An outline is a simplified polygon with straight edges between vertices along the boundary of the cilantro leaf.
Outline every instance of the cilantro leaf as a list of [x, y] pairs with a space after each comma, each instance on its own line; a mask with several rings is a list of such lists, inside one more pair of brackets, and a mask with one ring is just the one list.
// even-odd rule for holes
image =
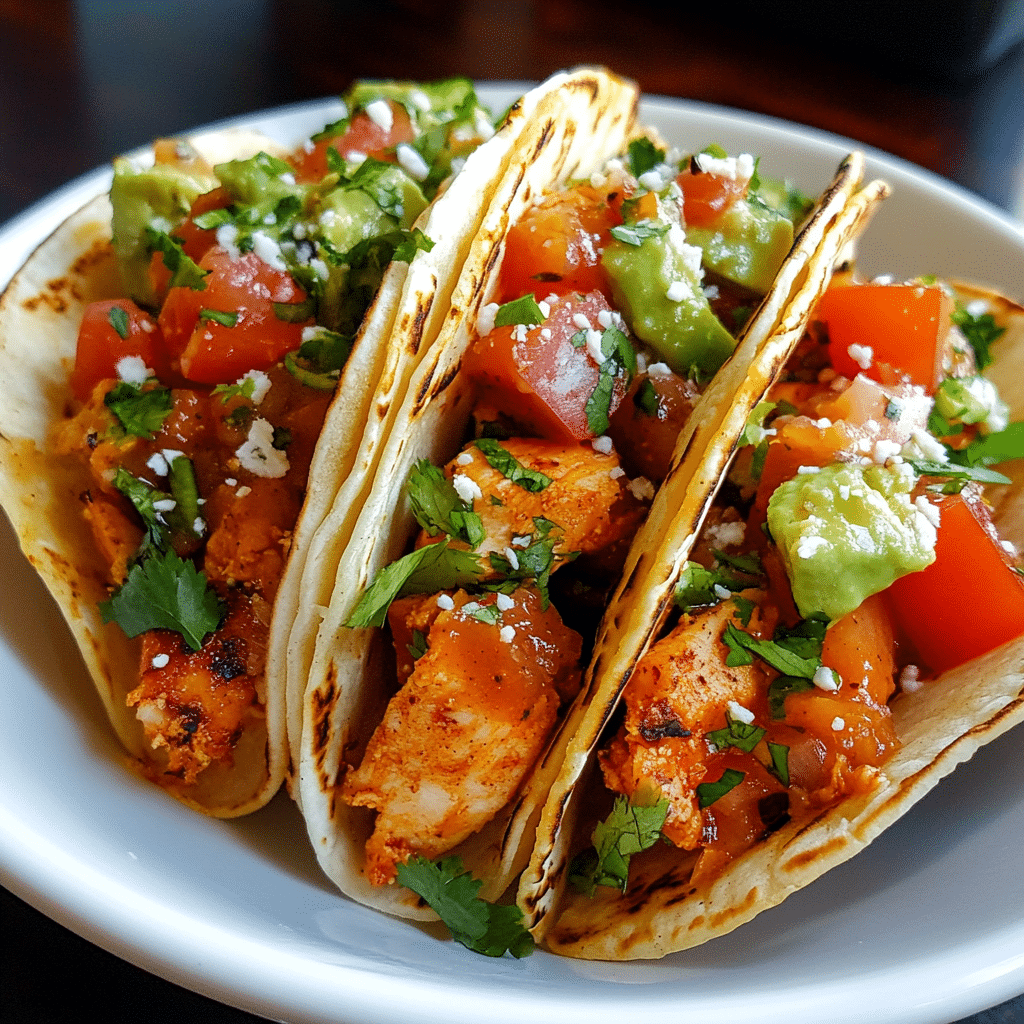
[[129, 318], [124, 308], [117, 305], [113, 305], [108, 312], [108, 321], [118, 335], [123, 340], [127, 340], [129, 335]]
[[996, 325], [993, 315], [988, 313], [973, 315], [959, 302], [950, 319], [961, 331], [974, 352], [976, 366], [979, 371], [992, 363], [992, 357], [989, 347], [1005, 332], [1005, 328]]
[[749, 724], [733, 718], [727, 713], [726, 717], [727, 727], [706, 734], [705, 738], [719, 750], [735, 747], [749, 754], [765, 735], [766, 730], [751, 723]]
[[[596, 825], [592, 834], [593, 848], [573, 860], [570, 870], [570, 880], [575, 887], [588, 896], [593, 896], [597, 885], [613, 887], [625, 892], [627, 886], [630, 857], [655, 845], [660, 839], [669, 804], [657, 789], [657, 800], [649, 803], [633, 803], [624, 796], [617, 796], [612, 811], [606, 819]], [[638, 792], [633, 798], [643, 801], [644, 797]]]
[[652, 140], [645, 137], [641, 137], [630, 142], [628, 149], [628, 161], [631, 173], [638, 178], [643, 174], [655, 167], [665, 159], [665, 151], [658, 148]]
[[121, 381], [104, 396], [104, 403], [112, 412], [126, 433], [146, 439], [152, 439], [172, 411], [172, 401], [170, 389], [159, 386], [144, 390], [137, 386]]
[[910, 464], [919, 475], [959, 480], [964, 482], [973, 481], [984, 483], [1006, 484], [1011, 483], [1010, 478], [981, 464], [971, 465], [963, 465], [951, 462], [942, 462], [922, 460], [908, 460]]
[[407, 482], [407, 492], [416, 521], [433, 537], [442, 531], [455, 538], [463, 540], [475, 548], [485, 539], [485, 532], [479, 516], [472, 511], [472, 503], [463, 500], [452, 483], [441, 470], [425, 460], [420, 460], [414, 465]]
[[116, 590], [110, 600], [100, 603], [99, 607], [104, 623], [115, 621], [128, 637], [135, 637], [150, 629], [164, 628], [178, 632], [192, 650], [199, 651], [206, 635], [218, 629], [223, 613], [223, 606], [202, 572], [198, 571], [191, 561], [182, 559], [172, 550], [152, 555], [143, 562], [132, 567], [124, 584]]
[[386, 620], [388, 608], [397, 597], [414, 593], [428, 593], [468, 586], [477, 582], [482, 572], [477, 557], [468, 552], [448, 548], [448, 538], [440, 542], [419, 548], [379, 570], [344, 626], [353, 628], [382, 626]]
[[780, 675], [771, 682], [768, 689], [768, 697], [769, 707], [772, 719], [776, 721], [785, 719], [785, 700], [790, 694], [808, 691], [815, 685], [810, 678], [785, 675]]
[[601, 352], [604, 358], [600, 365], [598, 383], [584, 406], [589, 430], [596, 436], [604, 435], [610, 424], [611, 405], [616, 380], [621, 374], [625, 374], [627, 387], [636, 371], [636, 354], [626, 334], [617, 327], [611, 326], [604, 330], [601, 337]]
[[497, 440], [490, 438], [480, 438], [473, 443], [481, 451], [489, 465], [500, 472], [508, 479], [521, 488], [531, 493], [539, 493], [552, 483], [552, 479], [544, 474], [524, 466], [506, 449]]
[[686, 562], [677, 583], [674, 598], [677, 607], [686, 610], [696, 607], [705, 607], [717, 604], [726, 597], [715, 588], [722, 588], [730, 593], [745, 589], [751, 584], [723, 569], [709, 570], [695, 562]]
[[206, 308], [201, 308], [199, 314], [198, 321], [209, 322], [213, 322], [225, 327], [230, 328], [236, 326], [239, 316], [238, 312], [227, 312], [219, 310]]
[[963, 466], [994, 465], [1015, 459], [1024, 458], [1024, 422], [1010, 423], [1004, 430], [980, 436], [964, 448], [950, 452], [950, 461]]
[[645, 415], [652, 417], [657, 415], [659, 408], [659, 400], [657, 391], [648, 376], [642, 382], [637, 389], [633, 399], [635, 406], [641, 410]]
[[185, 252], [182, 245], [165, 232], [146, 226], [145, 231], [149, 252], [160, 251], [164, 265], [171, 273], [168, 288], [183, 286], [198, 291], [206, 290], [205, 278], [209, 272], [200, 268]]
[[785, 786], [789, 787], [789, 773], [788, 764], [789, 746], [769, 741], [767, 745], [772, 761], [772, 765], [769, 769]]
[[699, 807], [703, 809], [710, 806], [737, 786], [744, 780], [745, 774], [735, 769], [726, 768], [719, 780], [715, 782], [699, 784], [696, 788]]
[[[545, 611], [551, 603], [548, 588], [550, 576], [559, 563], [577, 558], [578, 552], [556, 554], [554, 550], [562, 530], [558, 525], [542, 517], [534, 517], [533, 521], [536, 532], [528, 547], [515, 549], [515, 567], [509, 557], [493, 552], [488, 556], [491, 569], [501, 574], [506, 581], [518, 581], [533, 580], [542, 598], [542, 607]], [[504, 589], [500, 584], [495, 588], [488, 585], [488, 589]]]
[[453, 938], [471, 950], [497, 958], [508, 952], [517, 959], [529, 955], [534, 949], [533, 939], [522, 925], [522, 913], [518, 907], [489, 904], [478, 897], [478, 892], [483, 883], [464, 870], [460, 857], [454, 856], [431, 862], [419, 855], [397, 866], [397, 878], [399, 883], [415, 892], [427, 902], [450, 930]]
[[613, 238], [625, 244], [635, 247], [640, 247], [646, 238], [665, 236], [669, 229], [669, 224], [649, 219], [634, 223], [627, 223], [610, 227], [610, 233]]
[[429, 649], [429, 644], [426, 636], [422, 631], [414, 629], [412, 635], [412, 642], [406, 645], [407, 650], [414, 659], [417, 659], [424, 655]]
[[403, 193], [400, 181], [401, 174], [396, 171], [395, 165], [368, 156], [360, 165], [350, 180], [343, 186], [345, 190], [359, 190], [367, 194], [380, 208], [383, 212], [400, 221], [404, 215]]
[[746, 632], [737, 628], [732, 622], [728, 623], [722, 640], [731, 649], [725, 664], [732, 666], [752, 663], [751, 654], [755, 654], [783, 674], [811, 679], [821, 664], [820, 654], [826, 621], [818, 616], [803, 620], [794, 630], [777, 630], [775, 639], [769, 641], [757, 639]]
[[519, 325], [536, 326], [544, 323], [546, 319], [533, 294], [530, 294], [504, 304], [500, 306], [495, 315], [494, 325], [498, 327]]
[[231, 384], [217, 384], [210, 393], [214, 396], [220, 396], [223, 403], [227, 403], [231, 398], [241, 397], [251, 401], [255, 392], [256, 378], [247, 376]]

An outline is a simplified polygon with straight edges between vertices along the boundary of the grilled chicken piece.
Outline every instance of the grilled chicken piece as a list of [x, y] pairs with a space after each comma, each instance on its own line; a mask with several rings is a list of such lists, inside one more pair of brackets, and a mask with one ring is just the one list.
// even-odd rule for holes
[[579, 685], [580, 637], [563, 625], [554, 607], [541, 610], [541, 596], [535, 589], [523, 586], [510, 595], [489, 595], [476, 601], [464, 592], [412, 597], [394, 603], [389, 615], [400, 655], [414, 631], [425, 632], [427, 650], [415, 660], [404, 686], [392, 699], [382, 722], [373, 734], [361, 765], [346, 776], [341, 797], [351, 805], [371, 807], [379, 812], [374, 831], [366, 846], [366, 875], [374, 885], [393, 881], [397, 864], [416, 854], [435, 859], [484, 826], [512, 797], [542, 751], [557, 720], [561, 699], [575, 693]]

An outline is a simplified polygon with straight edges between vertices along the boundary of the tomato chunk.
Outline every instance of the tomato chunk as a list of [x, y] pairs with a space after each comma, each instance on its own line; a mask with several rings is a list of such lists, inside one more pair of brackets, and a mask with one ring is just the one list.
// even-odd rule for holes
[[506, 237], [499, 289], [505, 300], [532, 293], [542, 297], [550, 293], [565, 294], [572, 291], [587, 292], [598, 290], [610, 295], [608, 279], [600, 263], [601, 252], [610, 239], [609, 229], [622, 221], [603, 193], [588, 186], [555, 194], [530, 209], [510, 228]]
[[97, 301], [87, 306], [79, 333], [74, 367], [70, 379], [71, 390], [79, 400], [86, 401], [99, 381], [117, 377], [116, 365], [125, 356], [138, 356], [159, 376], [166, 366], [167, 360], [161, 333], [155, 320], [129, 299]]
[[927, 666], [939, 673], [979, 656], [1024, 633], [1024, 580], [1011, 566], [1009, 555], [999, 542], [983, 499], [966, 489], [960, 494], [933, 499], [939, 507], [940, 515], [935, 562], [923, 570], [897, 579], [888, 590], [895, 618]]
[[365, 111], [361, 111], [352, 118], [347, 128], [342, 134], [322, 139], [308, 147], [299, 148], [288, 160], [296, 169], [296, 179], [304, 182], [319, 181], [328, 173], [327, 152], [332, 147], [343, 157], [357, 153], [380, 160], [394, 162], [394, 147], [401, 143], [411, 142], [416, 137], [408, 112], [398, 103], [388, 100], [392, 115], [392, 126], [387, 128], [371, 119]]
[[245, 253], [234, 259], [223, 248], [215, 247], [204, 256], [198, 265], [209, 272], [205, 279], [206, 288], [201, 291], [179, 286], [171, 289], [160, 316], [160, 324], [170, 352], [180, 358], [181, 370], [188, 379], [205, 383], [224, 383], [234, 381], [250, 369], [265, 370], [288, 352], [299, 347], [303, 327], [313, 323], [312, 318], [294, 324], [279, 319], [274, 310], [274, 303], [300, 304], [306, 300], [305, 293], [286, 272], [275, 269], [253, 253]]
[[861, 371], [880, 383], [891, 384], [904, 379], [921, 386], [932, 395], [943, 378], [943, 358], [951, 323], [952, 301], [939, 286], [866, 284], [828, 289], [818, 304], [814, 318], [827, 325], [832, 366], [838, 373], [851, 378]]
[[[542, 325], [534, 327], [498, 327], [476, 341], [468, 356], [465, 370], [478, 383], [479, 405], [491, 404], [529, 432], [555, 440], [582, 440], [596, 436], [586, 408], [600, 381], [601, 369], [585, 345], [575, 345], [573, 339], [585, 334], [580, 325], [587, 322], [597, 331], [601, 321], [614, 311], [599, 290], [584, 296], [575, 295], [560, 297], [551, 303], [550, 314]], [[622, 400], [629, 384], [625, 373], [620, 371], [614, 379], [606, 413], [610, 417]]]
[[747, 194], [750, 178], [739, 176], [734, 178], [710, 172], [694, 172], [689, 167], [678, 175], [676, 180], [683, 192], [684, 206], [683, 211], [685, 223], [697, 227], [711, 227], [728, 208]]

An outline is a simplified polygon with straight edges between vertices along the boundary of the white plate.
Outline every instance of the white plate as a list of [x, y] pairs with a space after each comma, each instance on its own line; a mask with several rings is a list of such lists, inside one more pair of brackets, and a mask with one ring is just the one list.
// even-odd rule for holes
[[[538, 952], [523, 961], [487, 959], [450, 942], [443, 933], [377, 915], [340, 897], [318, 871], [298, 815], [283, 795], [251, 818], [227, 823], [198, 817], [128, 772], [60, 615], [1, 524], [0, 559], [6, 582], [0, 593], [0, 862], [4, 883], [40, 910], [102, 947], [181, 985], [258, 1014], [293, 1021], [496, 1023], [557, 1020], [563, 1024], [618, 1021], [639, 1007], [648, 1019], [781, 1022], [939, 1022], [953, 1020], [1024, 991], [1024, 874], [1019, 867], [1024, 834], [1024, 756], [1018, 731], [988, 746], [859, 856], [741, 929], [701, 948], [646, 964], [577, 963]], [[871, 154], [870, 173], [888, 178], [896, 191], [876, 219], [862, 248], [862, 266], [871, 273], [956, 275], [990, 283], [1021, 299], [1024, 233], [996, 211], [930, 175], [881, 154]], [[789, 173], [807, 192], [821, 189], [849, 143], [776, 121], [691, 103], [651, 99], [643, 112], [674, 144], [693, 149], [712, 142], [762, 155], [765, 173]], [[63, 217], [104, 187], [108, 174], [100, 170], [77, 181], [8, 224], [0, 237], [0, 285]], [[335, 104], [315, 103], [246, 118], [244, 122], [291, 143], [337, 116]], [[482, 90], [496, 110], [515, 95], [514, 86]]]

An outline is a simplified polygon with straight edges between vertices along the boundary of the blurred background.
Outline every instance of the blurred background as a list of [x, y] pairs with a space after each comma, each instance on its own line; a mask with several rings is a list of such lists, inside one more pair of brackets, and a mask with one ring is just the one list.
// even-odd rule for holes
[[[573, 63], [601, 63], [637, 80], [644, 91], [737, 107], [849, 136], [927, 168], [1024, 219], [1024, 4], [1018, 0], [879, 0], [753, 3], [743, 0], [700, 7], [649, 0], [631, 5], [594, 0], [467, 2], [460, 0], [162, 0], [150, 3], [83, 0], [0, 0], [0, 222], [6, 221], [66, 181], [127, 149], [221, 118], [340, 92], [356, 77], [432, 79], [460, 73], [481, 80], [536, 80]], [[203, 999], [135, 969], [72, 935], [3, 890], [0, 908], [7, 951], [0, 963], [0, 1019], [11, 1022], [65, 1022], [98, 1010], [109, 1020], [245, 1022], [256, 1018]], [[971, 1018], [974, 1024], [1019, 1024], [1024, 1021], [1024, 997]]]

